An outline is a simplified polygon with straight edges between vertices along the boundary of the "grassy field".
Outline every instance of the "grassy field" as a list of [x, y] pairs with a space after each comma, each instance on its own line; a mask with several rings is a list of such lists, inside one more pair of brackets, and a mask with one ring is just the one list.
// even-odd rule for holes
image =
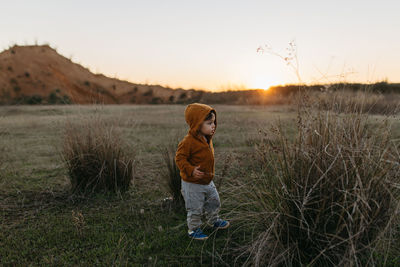
[[[165, 146], [174, 145], [185, 135], [188, 129], [184, 119], [185, 105], [76, 106], [0, 106], [0, 149], [1, 153], [0, 192], [0, 257], [2, 265], [142, 265], [235, 265], [231, 252], [249, 239], [250, 229], [238, 229], [233, 222], [231, 229], [212, 233], [206, 242], [192, 241], [186, 236], [186, 211], [172, 209], [162, 200], [169, 196], [162, 176], [166, 169], [162, 156], [162, 150]], [[67, 172], [61, 157], [64, 130], [66, 121], [79, 122], [82, 118], [100, 113], [104, 119], [117, 122], [128, 144], [126, 151], [136, 162], [134, 184], [128, 192], [120, 196], [108, 196], [100, 195], [90, 198], [70, 197]], [[295, 132], [296, 112], [289, 106], [244, 106], [212, 105], [216, 108], [218, 125], [214, 139], [216, 166], [215, 181], [219, 188], [222, 205], [221, 215], [226, 214], [229, 201], [223, 193], [229, 189], [224, 181], [239, 179], [246, 181], [257, 168], [253, 145], [260, 139], [259, 130], [279, 118], [289, 131]], [[393, 115], [393, 138], [400, 138], [400, 121]], [[382, 115], [372, 115], [371, 123], [380, 119]]]

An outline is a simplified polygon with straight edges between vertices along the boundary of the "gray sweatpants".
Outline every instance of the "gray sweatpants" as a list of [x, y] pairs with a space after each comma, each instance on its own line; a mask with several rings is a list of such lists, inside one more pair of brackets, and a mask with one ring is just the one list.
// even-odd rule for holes
[[202, 222], [201, 218], [203, 213], [203, 209], [204, 209], [207, 221], [209, 224], [213, 224], [219, 218], [218, 214], [221, 205], [219, 195], [217, 191], [213, 181], [212, 181], [207, 185], [198, 184], [187, 182], [181, 179], [181, 192], [185, 201], [185, 206], [187, 213], [187, 223], [189, 230], [193, 230], [201, 226]]

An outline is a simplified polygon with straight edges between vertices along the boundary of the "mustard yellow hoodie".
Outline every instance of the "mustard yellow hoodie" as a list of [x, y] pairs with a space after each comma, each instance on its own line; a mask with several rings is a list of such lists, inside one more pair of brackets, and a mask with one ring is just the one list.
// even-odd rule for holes
[[[205, 104], [197, 103], [192, 103], [187, 106], [185, 110], [185, 119], [190, 128], [186, 136], [179, 142], [175, 157], [175, 161], [180, 171], [181, 178], [186, 181], [198, 184], [209, 184], [214, 176], [215, 163], [214, 160], [214, 150], [212, 140], [212, 135], [206, 136], [209, 141], [209, 143], [202, 137], [198, 135], [201, 125], [207, 116], [209, 112], [213, 110], [215, 113], [215, 131], [217, 127], [217, 118], [215, 109]], [[203, 177], [199, 179], [192, 176], [192, 173], [195, 167], [200, 165], [199, 171], [205, 172]]]

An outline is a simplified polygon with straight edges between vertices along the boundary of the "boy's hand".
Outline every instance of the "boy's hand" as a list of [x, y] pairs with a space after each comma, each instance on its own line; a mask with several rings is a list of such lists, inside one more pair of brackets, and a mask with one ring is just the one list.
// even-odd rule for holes
[[204, 174], [205, 173], [197, 169], [201, 168], [199, 167], [201, 166], [197, 166], [193, 171], [192, 176], [196, 178], [203, 178]]

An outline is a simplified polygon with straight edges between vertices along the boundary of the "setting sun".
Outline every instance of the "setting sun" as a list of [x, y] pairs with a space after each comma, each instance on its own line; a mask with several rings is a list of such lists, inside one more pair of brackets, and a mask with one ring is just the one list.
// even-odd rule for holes
[[274, 81], [274, 79], [269, 77], [264, 77], [260, 76], [255, 78], [249, 83], [248, 87], [254, 89], [261, 89], [268, 90], [271, 86], [276, 85], [282, 83], [278, 81]]

